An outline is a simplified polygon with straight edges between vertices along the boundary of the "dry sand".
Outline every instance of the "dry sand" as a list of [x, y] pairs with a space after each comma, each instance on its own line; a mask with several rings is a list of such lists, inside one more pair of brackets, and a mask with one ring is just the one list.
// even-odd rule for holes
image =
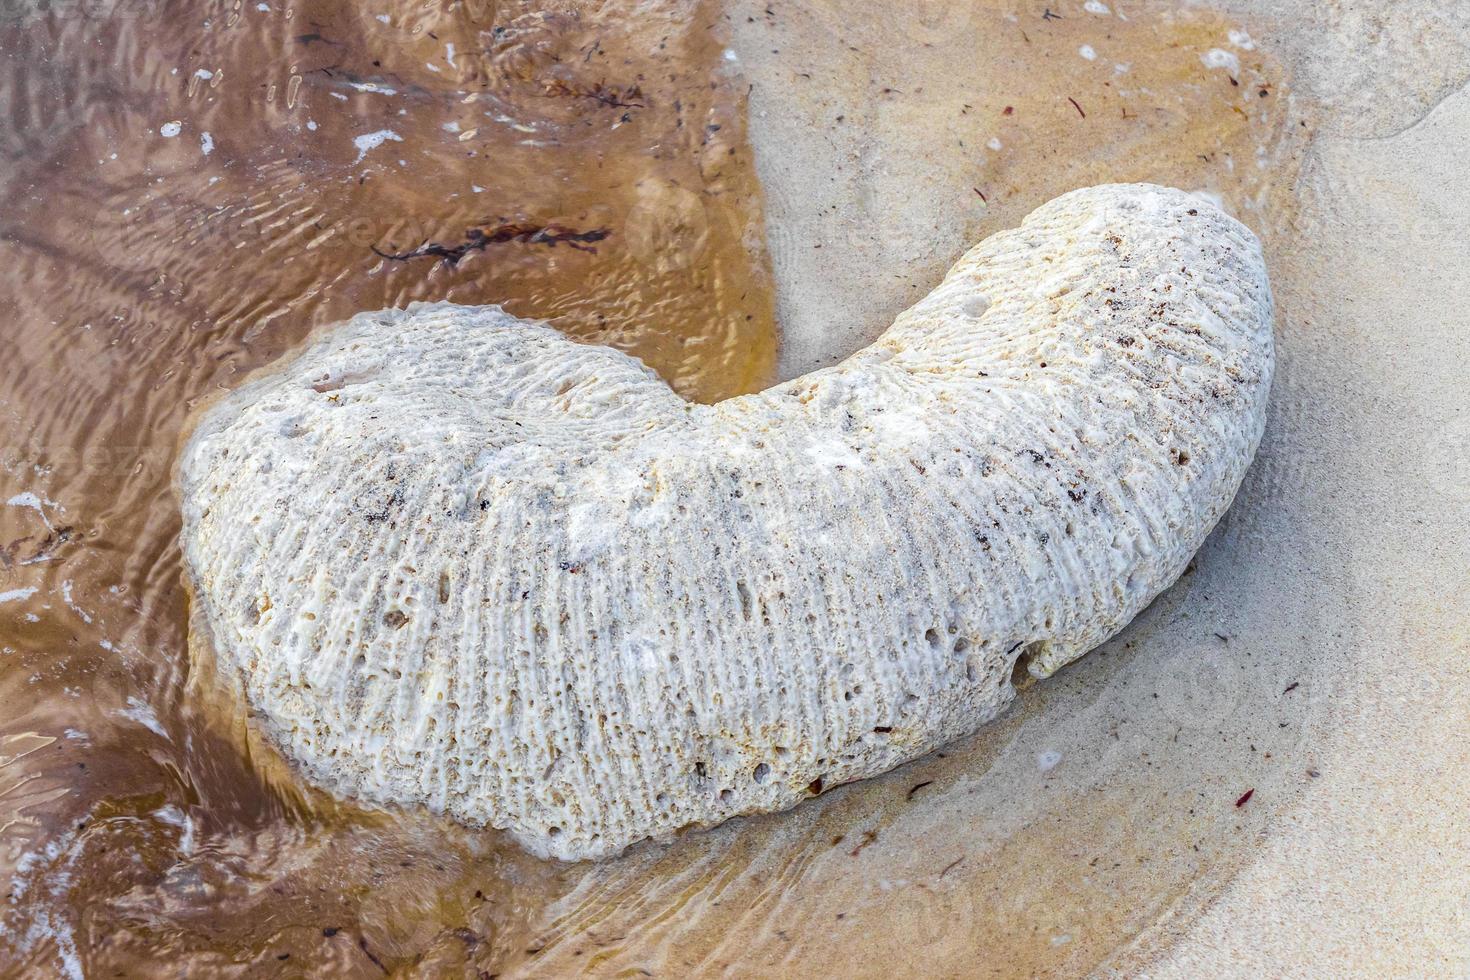
[[[1280, 306], [1281, 368], [1267, 440], [1231, 516], [1202, 552], [1196, 570], [1117, 642], [1029, 694], [1027, 704], [956, 772], [921, 790], [851, 862], [863, 868], [830, 879], [839, 892], [793, 898], [822, 924], [790, 923], [784, 967], [879, 975], [899, 960], [917, 973], [1008, 975], [1046, 969], [1158, 975], [1466, 975], [1470, 968], [1470, 637], [1464, 612], [1470, 593], [1470, 390], [1463, 365], [1470, 360], [1470, 199], [1464, 151], [1470, 133], [1470, 6], [1409, 0], [1313, 3], [1232, 0], [1228, 14], [1283, 65], [1296, 90], [1290, 115], [1304, 139], [1272, 161], [1299, 205], [1288, 209], [1274, 186], [1244, 218], [1264, 234]], [[867, 342], [976, 235], [1055, 190], [1048, 179], [1022, 175], [989, 211], [974, 207], [975, 146], [939, 138], [932, 107], [950, 98], [979, 104], [999, 70], [949, 28], [876, 31], [861, 26], [873, 6], [847, 3], [825, 25], [756, 3], [740, 12], [735, 49], [753, 83], [751, 114], [783, 321], [783, 377], [832, 361]], [[1064, 145], [1032, 153], [1030, 167], [1074, 177], [1169, 179], [1177, 163], [1156, 147], [1121, 156], [1098, 149], [1084, 167], [1057, 157], [1084, 148]], [[1034, 39], [1049, 26], [1028, 3], [1008, 5]], [[870, 53], [862, 79], [843, 72], [854, 48]], [[1160, 7], [1123, 2], [1111, 10], [1139, 20]], [[1081, 5], [1052, 4], [1067, 17], [1082, 16]]]

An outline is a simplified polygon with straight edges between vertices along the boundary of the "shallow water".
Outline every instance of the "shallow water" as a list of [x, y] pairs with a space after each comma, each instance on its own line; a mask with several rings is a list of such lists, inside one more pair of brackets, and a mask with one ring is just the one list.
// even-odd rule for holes
[[[539, 863], [501, 839], [418, 814], [377, 814], [321, 797], [245, 734], [238, 707], [218, 697], [204, 656], [191, 666], [169, 468], [190, 409], [323, 326], [355, 312], [424, 298], [494, 303], [640, 355], [686, 396], [709, 401], [765, 386], [778, 369], [771, 265], [808, 246], [765, 224], [745, 122], [746, 98], [809, 112], [814, 100], [769, 85], [771, 58], [788, 86], [825, 85], [834, 127], [865, 127], [876, 139], [973, 140], [974, 172], [953, 175], [968, 210], [954, 236], [980, 236], [1078, 183], [1153, 175], [1209, 189], [1257, 220], [1277, 215], [1289, 181], [1271, 180], [1297, 124], [1279, 68], [1221, 17], [1159, 4], [928, 3], [897, 22], [887, 3], [717, 4], [695, 0], [370, 5], [77, 0], [33, 8], [0, 1], [0, 256], [0, 290], [11, 313], [0, 342], [0, 808], [0, 974], [444, 976], [833, 971], [886, 976], [896, 957], [919, 968], [1002, 976], [1091, 968], [1160, 920], [1199, 876], [1250, 845], [1232, 808], [1174, 809], [1147, 827], [1134, 814], [1168, 790], [1150, 782], [1135, 750], [1154, 736], [1212, 739], [1213, 696], [1170, 695], [1159, 719], [1107, 717], [1119, 679], [1086, 665], [1030, 692], [1015, 711], [978, 737], [877, 781], [838, 789], [790, 814], [740, 821], [598, 866]], [[1090, 759], [1049, 760], [1027, 726], [1057, 708], [1114, 734]], [[955, 256], [929, 228], [878, 229], [918, 292]], [[1188, 577], [1103, 656], [1123, 660], [1211, 581]], [[905, 938], [895, 958], [841, 962], [873, 930]], [[1294, 752], [1296, 729], [1252, 731], [1252, 752]], [[925, 166], [923, 151], [897, 154], [869, 146], [873, 167]], [[1047, 801], [1023, 812], [995, 805], [1020, 793]], [[1153, 867], [1148, 887], [1123, 867]], [[883, 37], [911, 38], [899, 58]]]

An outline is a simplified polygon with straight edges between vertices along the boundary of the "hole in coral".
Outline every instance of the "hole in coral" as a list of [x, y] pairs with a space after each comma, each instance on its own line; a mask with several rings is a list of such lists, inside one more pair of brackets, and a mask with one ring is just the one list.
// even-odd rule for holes
[[938, 632], [935, 628], [931, 628], [925, 631], [925, 639], [931, 646], [937, 648], [940, 642], [940, 637]]
[[760, 763], [755, 768], [752, 774], [753, 781], [758, 784], [762, 784], [766, 782], [770, 772], [770, 767], [765, 763]]
[[1048, 641], [1034, 641], [1023, 648], [1013, 664], [1010, 678], [1011, 686], [1017, 691], [1022, 691], [1034, 684], [1037, 679], [1031, 669], [1036, 660], [1044, 655], [1049, 646]]

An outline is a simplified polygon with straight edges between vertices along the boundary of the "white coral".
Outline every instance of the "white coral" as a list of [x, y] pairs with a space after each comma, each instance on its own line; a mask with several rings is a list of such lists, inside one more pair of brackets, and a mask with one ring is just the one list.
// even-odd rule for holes
[[874, 775], [976, 729], [1010, 701], [1016, 661], [1043, 677], [1115, 633], [1177, 576], [1231, 501], [1261, 435], [1272, 366], [1272, 302], [1258, 243], [1246, 228], [1196, 197], [1151, 186], [1106, 186], [1068, 194], [970, 251], [931, 295], [903, 314], [878, 341], [835, 367], [712, 406], [687, 404], [638, 361], [608, 348], [582, 345], [492, 307], [425, 305], [358, 316], [211, 408], [182, 452], [183, 546], [191, 583], [221, 661], [237, 673], [266, 733], [319, 785], [371, 801], [424, 804], [470, 822], [506, 828], [535, 853], [567, 859], [610, 855], [645, 837], [793, 805], [822, 787]]

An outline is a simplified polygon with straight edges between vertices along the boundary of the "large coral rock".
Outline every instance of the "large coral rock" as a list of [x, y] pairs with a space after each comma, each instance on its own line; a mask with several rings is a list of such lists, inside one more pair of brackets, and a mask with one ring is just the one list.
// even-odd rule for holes
[[639, 362], [609, 348], [582, 345], [492, 307], [425, 305], [358, 316], [208, 410], [180, 461], [184, 556], [203, 622], [225, 668], [236, 674], [265, 734], [317, 784], [374, 802], [424, 805], [473, 823], [505, 828], [536, 853], [569, 859], [610, 855], [643, 838], [796, 804], [822, 787], [878, 774], [977, 728], [1011, 700], [1015, 665], [1044, 677], [1114, 634], [1175, 578], [1229, 505], [1261, 436], [1273, 361], [1271, 297], [1258, 243], [1246, 228], [1196, 197], [1152, 186], [1105, 186], [1065, 195], [965, 255], [936, 290], [843, 364], [712, 406], [687, 404]]

